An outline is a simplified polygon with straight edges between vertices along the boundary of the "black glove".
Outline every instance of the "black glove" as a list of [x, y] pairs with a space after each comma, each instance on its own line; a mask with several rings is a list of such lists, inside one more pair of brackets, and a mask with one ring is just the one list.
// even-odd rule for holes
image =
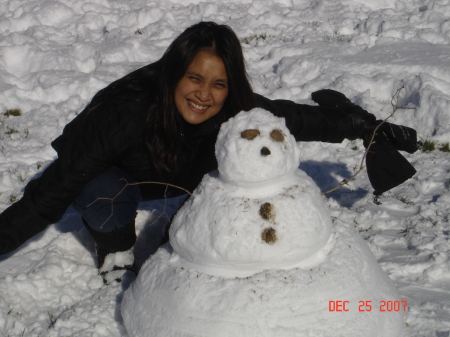
[[381, 124], [381, 125], [377, 130], [374, 139], [375, 142], [384, 141], [388, 141], [396, 150], [403, 151], [410, 153], [414, 153], [420, 148], [420, 144], [417, 140], [417, 134], [415, 130], [411, 128], [386, 122], [382, 124], [383, 120], [377, 120], [375, 125], [366, 129], [363, 135], [364, 145], [366, 149], [376, 127]]

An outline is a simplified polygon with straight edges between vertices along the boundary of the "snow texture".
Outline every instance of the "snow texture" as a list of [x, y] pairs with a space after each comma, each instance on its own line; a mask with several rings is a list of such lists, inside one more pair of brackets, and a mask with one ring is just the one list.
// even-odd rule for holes
[[[144, 266], [138, 277], [125, 294], [122, 306], [122, 313], [129, 336], [168, 336], [172, 337], [217, 336], [319, 336], [353, 337], [364, 336], [379, 337], [383, 336], [394, 337], [399, 335], [404, 325], [402, 311], [383, 312], [378, 309], [382, 300], [399, 301], [398, 296], [390, 280], [378, 266], [372, 252], [354, 230], [338, 223], [332, 238], [335, 244], [326, 261], [311, 269], [296, 268], [287, 270], [266, 270], [244, 278], [228, 278], [212, 276], [189, 268], [174, 254], [169, 244], [159, 249]], [[334, 312], [328, 309], [329, 302], [339, 298], [344, 298], [350, 303], [347, 307], [348, 311]], [[375, 305], [375, 310], [368, 312], [359, 312], [361, 297]]]
[[[260, 187], [292, 173], [296, 170], [299, 164], [300, 153], [296, 145], [295, 139], [289, 132], [283, 118], [276, 118], [270, 113], [262, 109], [255, 109], [247, 114], [240, 114], [233, 118], [221, 128], [216, 145], [216, 155], [221, 179], [232, 184], [242, 187]], [[267, 151], [266, 155], [262, 155], [263, 148]], [[271, 190], [263, 187], [262, 190]]]
[[[397, 106], [414, 108], [397, 111], [391, 122], [416, 128], [421, 139], [436, 142], [436, 150], [405, 155], [418, 171], [415, 177], [380, 197], [381, 205], [374, 205], [371, 185], [364, 171], [348, 184], [323, 198], [333, 219], [349, 224], [358, 231], [398, 290], [402, 300], [408, 301], [404, 327], [400, 337], [446, 337], [450, 335], [449, 187], [450, 154], [438, 150], [450, 141], [450, 0], [246, 0], [216, 1], [210, 0], [150, 1], [0, 0], [0, 113], [0, 144], [0, 210], [21, 197], [25, 184], [40, 174], [57, 155], [49, 144], [62, 132], [63, 127], [79, 113], [98, 90], [127, 73], [160, 58], [171, 41], [187, 27], [201, 20], [210, 20], [230, 25], [241, 39], [253, 88], [258, 93], [273, 99], [289, 99], [299, 103], [314, 104], [310, 99], [311, 92], [326, 88], [342, 91], [352, 101], [380, 118], [387, 118], [391, 112], [391, 97], [403, 85]], [[105, 337], [127, 336], [120, 312], [123, 292], [134, 279], [130, 276], [121, 283], [104, 286], [96, 268], [94, 245], [74, 210], [69, 209], [61, 221], [35, 236], [13, 253], [0, 257], [0, 335], [12, 337], [58, 336]], [[360, 141], [345, 141], [341, 144], [300, 143], [301, 167], [324, 192], [351, 176], [361, 161], [363, 147]], [[163, 225], [180, 200], [141, 204], [137, 219], [138, 242], [134, 250], [138, 267], [157, 249]], [[349, 312], [333, 312], [344, 320]], [[14, 116], [10, 109], [21, 109], [21, 116]], [[251, 303], [262, 302], [259, 292]], [[380, 311], [378, 305], [373, 307], [372, 314]]]

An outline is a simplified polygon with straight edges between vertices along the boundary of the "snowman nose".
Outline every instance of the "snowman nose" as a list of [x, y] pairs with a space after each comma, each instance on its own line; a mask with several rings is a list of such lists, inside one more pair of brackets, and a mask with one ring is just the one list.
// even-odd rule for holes
[[261, 155], [263, 156], [267, 156], [271, 154], [271, 152], [267, 147], [263, 147], [261, 150]]

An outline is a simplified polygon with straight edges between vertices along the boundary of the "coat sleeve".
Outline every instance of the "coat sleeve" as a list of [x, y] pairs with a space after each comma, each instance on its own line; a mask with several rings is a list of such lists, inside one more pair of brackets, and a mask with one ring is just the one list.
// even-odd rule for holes
[[355, 129], [353, 121], [344, 109], [328, 109], [325, 107], [300, 104], [287, 100], [271, 100], [259, 95], [256, 95], [257, 106], [272, 112], [276, 116], [285, 118], [286, 125], [297, 141], [318, 141], [334, 143], [339, 143], [346, 139], [355, 139], [360, 130]]
[[26, 187], [23, 198], [6, 209], [0, 216], [0, 254], [4, 254], [17, 248], [27, 240], [44, 229], [50, 224], [59, 221], [67, 208], [81, 191], [86, 183], [113, 165], [125, 153], [136, 137], [136, 120], [132, 118], [126, 107], [106, 103], [104, 108], [96, 111], [87, 116], [81, 114], [67, 125], [58, 143], [58, 157], [43, 173], [40, 177], [29, 182]]

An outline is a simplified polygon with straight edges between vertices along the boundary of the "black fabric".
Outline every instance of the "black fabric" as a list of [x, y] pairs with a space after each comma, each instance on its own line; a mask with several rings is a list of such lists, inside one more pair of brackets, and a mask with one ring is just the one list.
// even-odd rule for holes
[[256, 95], [258, 106], [271, 112], [276, 116], [285, 118], [286, 125], [297, 141], [318, 141], [334, 143], [340, 143], [345, 139], [352, 136], [354, 132], [351, 118], [347, 116], [343, 110], [339, 109], [330, 110], [319, 106], [313, 106], [301, 104], [297, 104], [291, 101], [285, 100], [270, 100], [262, 96]]
[[[105, 252], [106, 254], [127, 251], [133, 247], [137, 239], [135, 231], [135, 220], [118, 229], [114, 231], [105, 233], [96, 231], [91, 228], [83, 218], [83, 220], [85, 227], [90, 234], [101, 251]], [[100, 268], [103, 263], [99, 262]]]
[[98, 246], [96, 244], [95, 249], [96, 247], [97, 264], [97, 268], [100, 269], [103, 267], [105, 260], [105, 259], [108, 254], [107, 252], [103, 250]]
[[[376, 129], [376, 134], [374, 138], [375, 141], [386, 141], [390, 143], [396, 150], [403, 151], [410, 153], [416, 152], [419, 148], [419, 144], [417, 140], [417, 134], [415, 130], [411, 128], [404, 126], [393, 124], [388, 122], [384, 122], [381, 120], [377, 120], [375, 125], [365, 130], [364, 131], [364, 137], [363, 137], [366, 147], [370, 139]], [[377, 129], [375, 128], [380, 125]]]
[[311, 94], [311, 99], [315, 102], [320, 106], [328, 109], [345, 108], [350, 105], [354, 104], [343, 94], [334, 90], [328, 89], [322, 89]]
[[322, 108], [333, 112], [344, 113], [347, 117], [351, 119], [351, 131], [346, 138], [352, 140], [354, 140], [362, 137], [366, 129], [376, 125], [376, 119], [374, 115], [368, 112], [359, 106], [352, 103], [346, 96], [339, 92], [329, 89], [325, 89], [312, 93], [312, 99]]
[[417, 135], [414, 129], [389, 123], [383, 123], [374, 116], [358, 106], [354, 104], [343, 94], [333, 90], [325, 89], [316, 92], [312, 94], [312, 99], [321, 107], [329, 111], [334, 111], [345, 114], [352, 120], [352, 130], [347, 138], [351, 140], [361, 138], [364, 140], [364, 145], [367, 149], [376, 127], [381, 124], [375, 135], [374, 140], [366, 157], [366, 166], [369, 179], [374, 190], [374, 195], [379, 195], [403, 183], [414, 175], [416, 171], [413, 166], [397, 151], [405, 151], [409, 153], [415, 152], [419, 147], [417, 141]]
[[368, 152], [366, 158], [366, 166], [369, 179], [374, 189], [374, 195], [379, 195], [401, 184], [412, 177], [413, 177], [416, 172], [414, 168], [395, 148], [389, 141], [379, 141], [373, 143]]
[[[52, 143], [59, 157], [43, 172], [42, 176], [30, 182], [26, 187], [24, 197], [12, 205], [0, 215], [0, 254], [4, 254], [17, 248], [25, 241], [41, 231], [49, 224], [57, 222], [82, 189], [86, 183], [110, 167], [115, 165], [138, 182], [159, 182], [170, 183], [193, 191], [205, 174], [218, 168], [215, 156], [215, 143], [220, 126], [226, 120], [238, 112], [224, 110], [209, 120], [197, 126], [192, 126], [180, 119], [185, 146], [179, 158], [178, 164], [174, 173], [161, 176], [152, 165], [152, 160], [145, 146], [145, 127], [148, 108], [150, 102], [148, 96], [142, 92], [123, 94], [116, 99], [105, 101], [93, 112], [88, 114], [86, 109], [64, 128], [63, 134]], [[351, 118], [339, 109], [326, 109], [316, 106], [304, 105], [285, 100], [271, 100], [256, 94], [257, 106], [270, 111], [275, 115], [286, 119], [286, 125], [298, 141], [311, 141], [340, 142], [344, 139], [352, 136], [356, 132]], [[142, 195], [146, 200], [164, 197], [166, 186], [146, 183], [140, 185]], [[169, 188], [168, 192], [173, 196], [185, 193], [177, 188]]]
[[[363, 137], [364, 141], [363, 143], [366, 149], [368, 148], [373, 136], [373, 142], [369, 149], [366, 158], [366, 166], [369, 179], [374, 189], [374, 194], [379, 195], [403, 183], [415, 175], [416, 170], [398, 151], [405, 151], [409, 153], [414, 153], [419, 148], [417, 140], [417, 135], [415, 130], [411, 128], [397, 125], [379, 120], [375, 126], [366, 129]], [[375, 137], [373, 134], [377, 125], [382, 124], [376, 130]]]
[[27, 186], [23, 198], [5, 210], [0, 216], [0, 254], [4, 254], [14, 250], [27, 240], [42, 231], [48, 226], [49, 220], [42, 217], [38, 212], [31, 198], [31, 192], [36, 184], [37, 180], [32, 180]]

